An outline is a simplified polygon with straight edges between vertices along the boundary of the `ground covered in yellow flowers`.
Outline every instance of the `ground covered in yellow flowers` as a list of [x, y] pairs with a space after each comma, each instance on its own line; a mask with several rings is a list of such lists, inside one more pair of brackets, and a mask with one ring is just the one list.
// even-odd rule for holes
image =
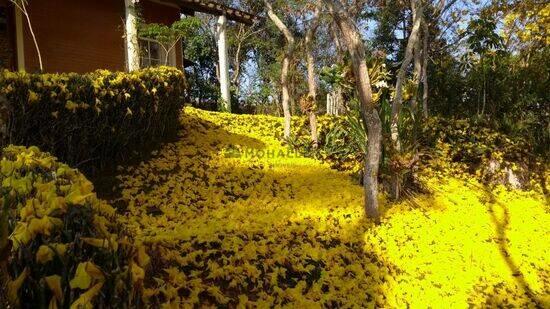
[[119, 167], [119, 196], [111, 201], [124, 215], [122, 220], [128, 231], [145, 250], [150, 260], [145, 271], [145, 297], [150, 305], [190, 306], [195, 305], [259, 306], [286, 305], [305, 307], [375, 307], [428, 307], [465, 307], [469, 305], [546, 306], [550, 300], [550, 213], [542, 194], [484, 188], [475, 181], [427, 171], [422, 179], [431, 192], [392, 206], [382, 195], [383, 221], [378, 227], [363, 216], [361, 187], [346, 174], [337, 172], [320, 162], [291, 153], [278, 142], [282, 125], [281, 119], [264, 116], [239, 116], [206, 112], [188, 108], [182, 119], [183, 126], [177, 141], [166, 144], [152, 153], [150, 158], [134, 166]]

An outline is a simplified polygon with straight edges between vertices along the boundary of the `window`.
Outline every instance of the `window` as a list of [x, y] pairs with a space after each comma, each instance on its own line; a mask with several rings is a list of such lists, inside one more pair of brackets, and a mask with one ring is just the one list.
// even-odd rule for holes
[[[163, 47], [156, 41], [149, 39], [143, 38], [139, 40], [140, 50], [140, 65], [142, 68], [149, 67], [153, 67], [166, 64], [170, 66], [176, 66], [175, 55], [175, 49], [171, 50], [169, 54], [167, 55]], [[168, 58], [168, 61], [165, 60]]]

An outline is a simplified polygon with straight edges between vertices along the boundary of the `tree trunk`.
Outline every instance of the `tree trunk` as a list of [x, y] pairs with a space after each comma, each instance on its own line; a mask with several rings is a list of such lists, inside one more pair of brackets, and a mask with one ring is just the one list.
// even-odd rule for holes
[[406, 71], [412, 60], [413, 56], [413, 50], [419, 38], [419, 30], [421, 25], [422, 15], [422, 8], [419, 0], [413, 0], [412, 5], [411, 4], [414, 18], [413, 25], [406, 47], [405, 56], [397, 75], [396, 87], [395, 94], [392, 106], [391, 129], [391, 137], [394, 149], [399, 153], [401, 150], [401, 146], [398, 129], [400, 113], [402, 105], [402, 94], [403, 86], [406, 76]]
[[284, 54], [282, 65], [281, 74], [282, 102], [284, 118], [284, 138], [286, 139], [290, 138], [291, 120], [291, 115], [289, 106], [290, 96], [288, 86], [288, 76], [290, 65], [290, 60], [294, 51], [295, 44], [295, 40], [292, 34], [288, 28], [275, 13], [271, 5], [268, 0], [264, 0], [267, 10], [268, 17], [271, 19], [276, 26], [283, 34], [287, 42]]
[[28, 27], [29, 27], [29, 31], [33, 40], [33, 42], [37, 55], [39, 64], [40, 72], [44, 72], [44, 70], [41, 52], [38, 43], [30, 18], [26, 5], [26, 1], [19, 1], [21, 2], [10, 0], [21, 12], [25, 15]]
[[360, 33], [356, 26], [340, 2], [336, 0], [324, 0], [331, 12], [335, 22], [338, 26], [343, 36], [351, 56], [357, 92], [361, 103], [361, 115], [363, 120], [366, 125], [368, 138], [367, 143], [367, 147], [368, 151], [365, 155], [364, 178], [365, 204], [365, 210], [367, 215], [379, 222], [378, 199], [378, 173], [381, 154], [381, 122], [376, 108], [376, 104], [372, 98], [372, 92], [367, 65], [365, 59], [365, 50]]
[[[399, 135], [399, 123], [402, 104], [402, 92], [403, 84], [406, 78], [406, 71], [412, 60], [414, 48], [419, 46], [419, 32], [422, 20], [422, 8], [420, 0], [412, 0], [411, 5], [413, 16], [413, 26], [407, 42], [404, 59], [398, 72], [397, 77], [395, 94], [392, 106], [392, 113], [390, 129], [393, 149], [395, 154], [401, 153], [401, 141]], [[399, 199], [400, 195], [402, 178], [399, 171], [393, 171], [391, 192], [395, 200]]]
[[418, 95], [420, 90], [420, 86], [422, 75], [422, 60], [421, 56], [422, 50], [422, 42], [420, 38], [420, 29], [419, 31], [418, 38], [415, 42], [414, 49], [414, 61], [413, 82], [415, 87], [411, 102], [411, 109], [416, 117], [418, 110]]
[[140, 53], [138, 36], [137, 21], [137, 13], [136, 2], [133, 0], [125, 0], [125, 32], [126, 48], [127, 66], [127, 70], [131, 72], [140, 69]]
[[486, 105], [486, 84], [487, 86], [486, 79], [486, 73], [485, 66], [483, 62], [483, 58], [482, 59], [483, 80], [483, 95], [482, 99], [483, 99], [482, 103], [481, 116], [484, 116]]
[[245, 38], [242, 37], [244, 29], [244, 25], [243, 24], [239, 24], [239, 33], [237, 36], [237, 46], [233, 62], [233, 77], [231, 81], [232, 84], [235, 85], [238, 83], [240, 76], [240, 58], [241, 54], [242, 46], [243, 43]]
[[[335, 27], [330, 26], [330, 30], [335, 46], [336, 50], [337, 62], [341, 66], [344, 62], [344, 51], [338, 32], [339, 32], [337, 26]], [[332, 114], [337, 116], [340, 110], [343, 112], [345, 110], [344, 105], [344, 100], [342, 92], [342, 87], [339, 85], [335, 85], [333, 92], [334, 96], [332, 97], [334, 101], [332, 102], [334, 107]]]
[[428, 118], [428, 97], [429, 91], [428, 77], [429, 45], [428, 47], [429, 39], [429, 32], [428, 25], [424, 21], [423, 26], [424, 33], [423, 34], [423, 50], [422, 54], [423, 58], [422, 72], [423, 90], [422, 105], [423, 103], [423, 112], [424, 118]]
[[182, 43], [181, 46], [182, 63], [182, 67], [181, 69], [183, 76], [183, 82], [185, 94], [185, 99], [186, 101], [190, 99], [189, 98], [190, 87], [187, 75], [185, 69], [185, 49]]
[[309, 28], [306, 34], [305, 41], [306, 52], [307, 66], [307, 75], [308, 87], [308, 99], [311, 100], [312, 105], [313, 106], [309, 107], [308, 113], [310, 124], [311, 137], [314, 149], [318, 147], [317, 121], [316, 118], [317, 88], [315, 77], [315, 65], [313, 53], [312, 49], [312, 45], [313, 37], [316, 32], [318, 25], [320, 12], [320, 8], [321, 7], [317, 6], [312, 20]]

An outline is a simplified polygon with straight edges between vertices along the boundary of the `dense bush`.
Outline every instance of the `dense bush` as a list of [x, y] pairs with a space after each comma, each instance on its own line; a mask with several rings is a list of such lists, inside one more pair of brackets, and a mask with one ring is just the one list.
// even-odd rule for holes
[[[416, 151], [424, 155], [424, 159], [440, 159], [461, 165], [460, 169], [466, 173], [474, 176], [483, 183], [502, 184], [511, 185], [515, 187], [529, 187], [531, 181], [537, 181], [545, 165], [544, 158], [533, 152], [533, 144], [528, 141], [518, 137], [511, 137], [490, 128], [488, 124], [464, 119], [449, 119], [438, 117], [432, 117], [416, 130], [408, 139], [415, 138]], [[295, 122], [295, 135], [291, 142], [291, 146], [326, 162], [334, 169], [360, 174], [362, 167], [362, 152], [357, 143], [349, 120], [345, 117], [321, 116], [319, 120], [319, 149], [312, 149], [307, 119], [301, 118]]]
[[314, 149], [311, 140], [310, 133], [309, 120], [305, 117], [297, 118], [294, 123], [294, 133], [290, 142], [292, 147], [307, 155], [314, 156], [327, 163], [333, 168], [340, 171], [349, 171], [355, 173], [359, 173], [362, 167], [361, 161], [364, 156], [353, 132], [350, 128], [350, 122], [344, 117], [324, 115], [317, 118], [319, 145], [319, 149]]
[[162, 67], [127, 73], [100, 71], [84, 75], [72, 74], [38, 74], [16, 73], [5, 71], [0, 74], [0, 90], [7, 100], [5, 120], [7, 128], [1, 145], [13, 144], [39, 147], [54, 154], [67, 164], [86, 170], [96, 167], [100, 167], [128, 153], [132, 149], [139, 149], [176, 131], [178, 124], [178, 115], [183, 105], [184, 79], [182, 72], [172, 68]]
[[463, 165], [465, 170], [474, 175], [483, 183], [502, 184], [510, 185], [514, 187], [529, 187], [531, 181], [538, 181], [543, 173], [548, 158], [537, 154], [534, 150], [535, 146], [532, 142], [516, 136], [512, 137], [490, 128], [488, 124], [472, 120], [458, 119], [448, 119], [440, 117], [433, 117], [422, 127], [422, 145], [424, 149], [432, 149], [436, 153], [442, 154], [441, 150], [445, 147], [444, 156], [451, 162]]
[[0, 180], [3, 205], [0, 217], [0, 249], [1, 281], [4, 286], [0, 286], [0, 296], [5, 295], [5, 300], [0, 299], [0, 307], [10, 304], [27, 308], [39, 305], [66, 308], [70, 305], [80, 304], [87, 308], [93, 303], [101, 307], [109, 306], [118, 307], [124, 304], [129, 305], [135, 300], [145, 272], [133, 259], [145, 261], [143, 252], [140, 260], [117, 226], [117, 217], [113, 208], [97, 198], [92, 184], [78, 171], [58, 162], [54, 157], [35, 148], [8, 146], [2, 152]]

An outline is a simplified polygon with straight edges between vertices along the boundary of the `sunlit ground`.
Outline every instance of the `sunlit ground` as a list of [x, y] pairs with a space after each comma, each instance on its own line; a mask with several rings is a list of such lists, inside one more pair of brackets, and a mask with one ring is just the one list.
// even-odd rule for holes
[[[146, 293], [151, 303], [179, 305], [282, 305], [394, 307], [449, 307], [475, 305], [546, 306], [550, 300], [550, 215], [544, 198], [538, 194], [489, 190], [476, 183], [446, 176], [442, 178], [424, 176], [425, 184], [433, 193], [419, 196], [396, 205], [389, 205], [382, 196], [383, 224], [375, 226], [363, 216], [362, 188], [347, 175], [332, 170], [315, 160], [281, 155], [286, 151], [274, 137], [282, 131], [279, 118], [263, 116], [237, 116], [187, 109], [183, 120], [184, 127], [177, 142], [167, 144], [149, 160], [136, 167], [123, 169], [120, 174], [122, 198], [114, 203], [127, 209], [126, 221], [130, 230], [145, 246], [152, 260], [146, 275]], [[266, 153], [256, 153], [249, 149], [263, 149]]]

